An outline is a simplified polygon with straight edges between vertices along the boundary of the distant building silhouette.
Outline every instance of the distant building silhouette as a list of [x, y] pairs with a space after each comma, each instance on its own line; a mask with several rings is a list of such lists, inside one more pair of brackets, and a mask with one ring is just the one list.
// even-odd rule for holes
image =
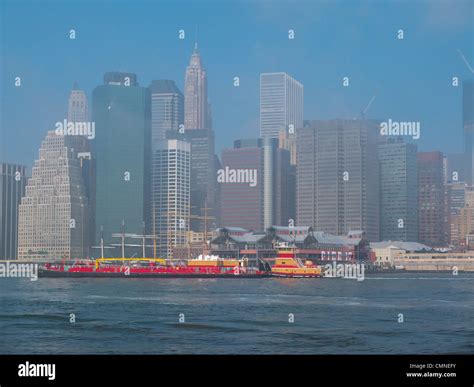
[[89, 119], [88, 105], [86, 93], [82, 90], [78, 89], [78, 84], [75, 82], [73, 88], [70, 93], [68, 103], [68, 118], [67, 118], [69, 122], [87, 122]]
[[25, 192], [25, 188], [27, 181], [26, 170], [25, 166], [7, 163], [0, 163], [0, 260], [12, 260], [17, 259], [18, 237], [18, 218], [19, 206], [22, 198]]
[[464, 133], [464, 144], [465, 162], [467, 171], [465, 171], [466, 175], [465, 181], [469, 184], [474, 185], [474, 79], [470, 79], [463, 82], [463, 88], [462, 113]]

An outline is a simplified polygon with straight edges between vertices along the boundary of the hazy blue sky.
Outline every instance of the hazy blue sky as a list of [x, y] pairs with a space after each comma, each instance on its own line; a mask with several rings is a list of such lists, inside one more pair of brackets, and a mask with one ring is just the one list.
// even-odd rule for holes
[[[185, 69], [193, 48], [197, 25], [201, 56], [208, 73], [209, 96], [212, 107], [218, 152], [238, 138], [257, 137], [259, 133], [259, 73], [264, 72], [285, 71], [303, 83], [305, 96], [304, 118], [311, 119], [350, 118], [357, 116], [376, 92], [377, 97], [366, 117], [421, 122], [421, 137], [417, 142], [422, 150], [438, 149], [449, 153], [462, 151], [461, 88], [452, 87], [451, 80], [454, 75], [466, 80], [471, 75], [456, 51], [459, 47], [474, 66], [474, 1], [429, 1], [301, 1], [176, 1], [172, 2], [146, 1], [1, 1], [1, 97], [0, 160], [30, 165], [37, 158], [39, 145], [46, 132], [66, 116], [68, 93], [74, 81], [91, 96], [93, 88], [102, 83], [103, 72], [116, 70], [136, 73], [140, 84], [146, 86], [154, 79], [174, 79], [183, 90]], [[186, 40], [178, 40], [178, 29], [186, 30]], [[343, 76], [350, 76], [350, 87], [342, 87]], [[22, 87], [14, 87], [15, 76], [22, 77]], [[295, 40], [288, 40], [288, 29], [295, 29]], [[240, 76], [240, 87], [233, 87], [233, 76]], [[76, 29], [76, 40], [69, 39], [69, 29]], [[404, 40], [397, 40], [398, 29], [404, 29]]]

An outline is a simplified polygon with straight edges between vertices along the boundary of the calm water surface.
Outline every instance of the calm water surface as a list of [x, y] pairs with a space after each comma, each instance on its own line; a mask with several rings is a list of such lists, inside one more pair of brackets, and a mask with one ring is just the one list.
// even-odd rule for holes
[[[461, 273], [456, 277], [449, 274], [410, 274], [372, 274], [363, 281], [336, 279], [65, 279], [40, 278], [36, 283], [26, 279], [0, 279], [0, 353], [38, 354], [138, 354], [199, 354], [280, 354], [284, 353], [305, 354], [438, 353], [474, 353], [474, 273]], [[76, 315], [76, 322], [72, 325], [69, 320], [71, 312]], [[179, 323], [179, 314], [184, 314], [185, 323]], [[289, 323], [289, 314], [294, 314], [294, 323]], [[403, 323], [398, 322], [399, 314], [403, 314]]]

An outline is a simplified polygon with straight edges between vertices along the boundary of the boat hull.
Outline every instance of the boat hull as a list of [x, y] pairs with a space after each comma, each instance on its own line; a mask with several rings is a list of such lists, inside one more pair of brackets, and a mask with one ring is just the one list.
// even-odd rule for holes
[[129, 274], [122, 272], [99, 272], [95, 271], [91, 272], [75, 272], [39, 269], [38, 277], [61, 278], [260, 278], [269, 277], [270, 273], [244, 273], [240, 274], [226, 273], [163, 273], [156, 272], [144, 273], [143, 272], [137, 273], [130, 272]]
[[275, 273], [271, 273], [272, 278], [273, 277], [288, 278], [319, 278], [322, 276], [319, 274], [293, 274]]

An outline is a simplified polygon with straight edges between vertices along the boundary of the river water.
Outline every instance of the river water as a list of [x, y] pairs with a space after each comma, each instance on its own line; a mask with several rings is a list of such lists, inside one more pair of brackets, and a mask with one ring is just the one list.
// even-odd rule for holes
[[367, 275], [364, 281], [344, 279], [161, 279], [65, 279], [41, 278], [37, 280], [0, 278], [0, 354], [273, 354], [374, 354], [474, 353], [474, 273], [461, 273], [457, 276], [441, 273], [394, 273]]

